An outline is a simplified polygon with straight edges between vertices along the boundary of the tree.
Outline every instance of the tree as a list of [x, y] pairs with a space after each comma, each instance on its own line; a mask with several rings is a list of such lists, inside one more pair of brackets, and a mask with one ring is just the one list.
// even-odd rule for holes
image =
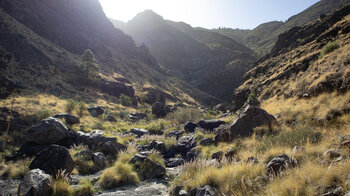
[[100, 77], [99, 74], [99, 66], [96, 62], [96, 60], [91, 50], [89, 49], [86, 49], [81, 57], [81, 62], [79, 67], [82, 74], [83, 79], [89, 83], [94, 83], [98, 81]]

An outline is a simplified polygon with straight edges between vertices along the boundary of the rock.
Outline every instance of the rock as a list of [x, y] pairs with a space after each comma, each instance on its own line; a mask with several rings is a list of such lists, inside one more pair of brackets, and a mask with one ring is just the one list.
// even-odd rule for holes
[[22, 145], [18, 151], [16, 152], [15, 157], [18, 158], [31, 157], [37, 155], [38, 153], [48, 147], [45, 145], [30, 145], [24, 144], [26, 145]]
[[196, 138], [192, 135], [187, 135], [185, 136], [184, 136], [178, 140], [177, 144], [177, 148], [178, 152], [184, 155], [193, 148], [196, 147], [196, 142], [197, 144]]
[[350, 149], [350, 140], [346, 140], [342, 142], [341, 142], [339, 146], [341, 148], [345, 148]]
[[175, 137], [177, 140], [186, 132], [182, 131], [176, 130], [178, 131], [171, 131], [165, 135], [166, 138], [173, 137]]
[[108, 155], [116, 156], [119, 152], [127, 149], [127, 147], [121, 144], [116, 142], [117, 141], [108, 141], [104, 143], [103, 143], [101, 147], [100, 146], [100, 150], [105, 154]]
[[159, 102], [157, 102], [152, 105], [152, 114], [153, 114], [158, 118], [165, 117], [168, 113], [172, 111], [172, 110], [171, 106], [167, 105], [163, 104], [165, 103]]
[[157, 151], [161, 153], [161, 154], [165, 154], [167, 151], [166, 147], [164, 143], [160, 141], [153, 140], [149, 145], [149, 148]]
[[259, 162], [257, 158], [255, 157], [248, 157], [246, 161], [248, 163], [254, 164], [258, 164]]
[[223, 151], [219, 151], [212, 154], [212, 159], [221, 160], [224, 155], [224, 152]]
[[196, 148], [192, 148], [191, 150], [187, 152], [185, 158], [187, 162], [189, 162], [193, 161], [198, 157], [200, 153]]
[[[321, 195], [322, 196], [342, 196], [343, 194], [343, 190], [344, 191], [342, 187], [338, 186], [340, 187], [337, 187], [333, 189], [328, 192]], [[346, 194], [344, 195], [345, 196], [346, 196]]]
[[185, 162], [185, 160], [181, 158], [171, 158], [165, 161], [166, 168], [167, 167], [177, 167], [184, 164]]
[[60, 120], [55, 118], [50, 117], [46, 119], [45, 119], [34, 125], [27, 131], [25, 138], [26, 142], [34, 144], [45, 145], [55, 144], [61, 141], [66, 139], [69, 135], [69, 133], [68, 129]]
[[124, 94], [130, 97], [134, 97], [135, 96], [135, 92], [132, 86], [130, 85], [128, 85], [122, 82], [116, 81], [102, 81], [99, 86], [102, 92], [104, 92], [116, 97], [119, 98], [121, 94]]
[[92, 158], [92, 160], [97, 167], [101, 169], [105, 168], [107, 159], [105, 155], [101, 152], [95, 152], [97, 153], [93, 153]]
[[233, 147], [229, 148], [225, 153], [225, 158], [229, 160], [233, 160], [235, 155], [237, 154], [237, 149]]
[[193, 133], [197, 127], [198, 125], [195, 123], [189, 121], [187, 122], [186, 123], [184, 127], [185, 131], [188, 132]]
[[202, 120], [198, 122], [198, 127], [199, 127], [206, 130], [212, 131], [216, 128], [223, 124], [225, 124], [225, 122], [220, 120]]
[[340, 157], [342, 157], [340, 150], [330, 149], [326, 151], [325, 151], [323, 155], [324, 157], [332, 160], [336, 159]]
[[295, 165], [294, 161], [286, 155], [284, 154], [282, 154], [274, 158], [268, 163], [266, 167], [269, 174], [277, 174], [282, 171], [288, 168], [289, 167], [294, 167]]
[[117, 122], [116, 118], [111, 115], [107, 115], [106, 118], [107, 121], [112, 122]]
[[75, 116], [71, 114], [65, 113], [61, 113], [56, 115], [53, 117], [60, 119], [65, 119], [65, 121], [67, 124], [72, 125], [80, 123], [80, 121], [79, 117]]
[[100, 106], [92, 106], [88, 108], [88, 112], [89, 112], [91, 116], [96, 117], [97, 117], [103, 114], [104, 113], [104, 109]]
[[212, 186], [208, 185], [205, 186], [197, 189], [196, 196], [214, 196], [219, 195], [216, 192], [216, 191]]
[[27, 172], [20, 184], [18, 190], [18, 195], [29, 196], [47, 196], [51, 195], [53, 190], [52, 185], [52, 179], [50, 175], [46, 174], [42, 170], [38, 169], [34, 169], [28, 172]]
[[214, 129], [215, 136], [214, 140], [217, 142], [229, 142], [231, 141], [230, 130], [230, 125], [222, 124], [224, 125], [220, 125], [218, 128]]
[[149, 131], [148, 131], [144, 129], [136, 128], [132, 128], [129, 132], [137, 136], [137, 137], [141, 137], [145, 135], [150, 135]]
[[181, 196], [188, 196], [188, 192], [185, 190], [181, 190], [178, 195]]
[[227, 105], [225, 104], [217, 104], [216, 107], [215, 105], [213, 109], [217, 111], [226, 112]]
[[230, 126], [230, 140], [231, 140], [238, 137], [243, 137], [248, 136], [252, 134], [255, 127], [263, 126], [268, 125], [266, 126], [272, 127], [272, 124], [276, 121], [275, 118], [264, 110], [254, 106], [248, 106], [239, 116], [237, 120]]
[[151, 160], [145, 156], [138, 154], [137, 154], [132, 157], [132, 159], [128, 162], [134, 165], [138, 173], [142, 179], [148, 179], [159, 178], [163, 177], [166, 173], [166, 169], [164, 167], [157, 163]]
[[103, 144], [110, 141], [112, 142], [116, 142], [117, 138], [111, 137], [105, 137], [103, 136], [103, 132], [99, 130], [95, 130], [89, 133], [84, 133], [80, 131], [77, 132], [76, 141], [77, 144], [86, 145], [92, 150], [95, 150], [103, 146]]
[[205, 146], [207, 146], [215, 144], [215, 140], [211, 138], [205, 138], [200, 141], [200, 145]]
[[143, 113], [131, 113], [127, 116], [133, 121], [137, 121], [147, 118], [147, 114]]
[[61, 146], [56, 145], [52, 145], [47, 148], [39, 153], [31, 163], [29, 167], [31, 169], [35, 169], [37, 168], [42, 170], [46, 173], [54, 176], [57, 174], [58, 170], [65, 170], [66, 173], [70, 174], [74, 168], [74, 162], [72, 158], [67, 149]]
[[301, 152], [305, 151], [305, 148], [299, 146], [295, 146], [293, 149], [292, 153], [294, 154], [295, 153]]

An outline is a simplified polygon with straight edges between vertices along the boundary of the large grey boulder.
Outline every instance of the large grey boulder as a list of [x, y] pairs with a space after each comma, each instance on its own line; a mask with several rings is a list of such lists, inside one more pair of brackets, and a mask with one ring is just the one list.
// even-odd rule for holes
[[132, 128], [129, 132], [137, 136], [137, 137], [141, 137], [145, 135], [150, 135], [149, 131], [148, 131], [144, 129], [136, 128]]
[[[236, 138], [249, 136], [253, 134], [253, 129], [260, 126], [265, 126], [272, 127], [272, 124], [276, 122], [276, 120], [273, 116], [269, 114], [264, 110], [258, 107], [254, 106], [248, 105], [242, 112], [232, 125], [230, 126], [229, 130], [229, 134], [225, 131], [218, 132], [216, 135], [217, 135], [216, 139], [223, 141], [230, 141]], [[225, 137], [224, 137], [221, 135], [225, 135]], [[230, 137], [228, 138], [224, 138], [226, 137]]]
[[69, 132], [67, 127], [63, 124], [61, 120], [55, 118], [49, 117], [32, 126], [27, 132], [25, 138], [26, 142], [34, 144], [41, 144], [46, 145], [55, 144], [65, 139], [69, 136]]
[[216, 192], [216, 191], [212, 186], [208, 185], [205, 186], [197, 189], [196, 196], [214, 196], [219, 195]]
[[192, 133], [196, 131], [195, 130], [198, 126], [198, 124], [188, 121], [184, 126], [185, 131], [188, 132]]
[[103, 114], [104, 113], [104, 109], [100, 106], [92, 106], [87, 109], [91, 116], [96, 117], [97, 117]]
[[73, 171], [74, 167], [74, 162], [68, 150], [68, 149], [65, 148], [61, 146], [56, 145], [52, 145], [40, 152], [31, 163], [29, 167], [31, 169], [37, 169], [37, 168], [42, 170], [46, 173], [55, 176], [59, 170], [65, 170], [65, 174], [66, 173], [70, 174]]
[[107, 137], [103, 136], [103, 132], [99, 130], [95, 130], [89, 133], [85, 133], [80, 131], [77, 132], [76, 141], [77, 144], [86, 145], [90, 148], [90, 149], [95, 150], [103, 146], [103, 144], [104, 144], [110, 141], [112, 142], [116, 142], [117, 138], [111, 137]]
[[48, 196], [52, 194], [52, 179], [50, 175], [46, 174], [42, 170], [38, 169], [34, 169], [30, 171], [24, 176], [24, 177], [21, 182], [18, 189], [18, 195], [23, 196]]
[[268, 173], [271, 174], [277, 174], [284, 170], [288, 168], [294, 167], [295, 166], [295, 162], [288, 156], [286, 154], [282, 154], [274, 158], [267, 164], [266, 168]]
[[206, 130], [211, 131], [212, 131], [216, 128], [223, 124], [225, 124], [225, 122], [220, 120], [202, 120], [198, 122], [198, 127], [199, 127]]
[[80, 121], [79, 117], [75, 116], [71, 114], [65, 113], [59, 113], [61, 114], [57, 114], [53, 117], [60, 119], [64, 119], [67, 124], [72, 125], [80, 123]]
[[132, 159], [128, 162], [132, 164], [133, 164], [137, 171], [139, 175], [142, 179], [148, 179], [159, 178], [163, 177], [166, 173], [166, 169], [161, 165], [160, 164], [153, 161], [145, 156], [138, 154], [137, 154], [132, 157]]

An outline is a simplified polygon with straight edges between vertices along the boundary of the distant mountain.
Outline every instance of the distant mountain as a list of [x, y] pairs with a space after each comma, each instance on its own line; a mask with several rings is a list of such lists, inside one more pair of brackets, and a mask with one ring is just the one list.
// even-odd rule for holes
[[133, 18], [132, 20], [125, 24], [118, 22], [114, 22], [114, 26], [123, 30], [134, 38], [139, 45], [144, 44], [148, 47], [151, 54], [168, 70], [192, 85], [208, 93], [226, 101], [231, 101], [231, 96], [230, 92], [239, 85], [245, 72], [251, 68], [256, 59], [253, 56], [253, 52], [245, 46], [230, 38], [203, 28], [194, 28], [189, 25], [182, 22], [176, 22], [165, 20], [160, 16], [152, 11], [146, 10]]
[[0, 79], [5, 82], [0, 85], [1, 89], [8, 91], [15, 88], [34, 89], [38, 91], [61, 95], [64, 91], [67, 96], [85, 89], [76, 79], [78, 73], [76, 68], [79, 64], [81, 54], [87, 49], [91, 49], [99, 63], [102, 77], [114, 81], [119, 77], [126, 78], [131, 81], [133, 86], [141, 91], [153, 87], [166, 92], [175, 91], [179, 94], [188, 95], [193, 103], [196, 100], [202, 103], [215, 103], [217, 99], [196, 89], [175, 77], [166, 73], [165, 69], [161, 68], [158, 62], [149, 52], [146, 46], [136, 46], [133, 39], [115, 27], [106, 17], [98, 0], [8, 0], [1, 0], [0, 5], [0, 49], [1, 53], [0, 58], [1, 68]]
[[279, 22], [275, 21], [262, 24], [252, 30], [245, 30], [225, 28], [214, 29], [213, 32], [218, 32], [224, 35], [232, 38], [248, 47], [253, 50], [254, 50], [257, 56], [261, 57], [269, 53], [273, 47], [279, 35], [284, 32], [296, 26], [301, 26], [318, 18], [324, 14], [328, 14], [346, 3], [350, 2], [350, 0], [321, 0], [307, 9], [300, 13], [296, 15], [291, 17], [285, 22]]

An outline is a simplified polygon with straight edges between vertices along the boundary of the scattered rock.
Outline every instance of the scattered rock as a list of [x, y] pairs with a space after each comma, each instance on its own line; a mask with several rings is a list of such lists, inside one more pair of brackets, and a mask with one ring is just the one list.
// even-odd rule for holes
[[89, 133], [84, 133], [80, 131], [77, 132], [76, 141], [77, 144], [86, 145], [92, 150], [96, 150], [101, 147], [102, 147], [104, 143], [111, 141], [112, 142], [116, 142], [117, 138], [111, 137], [105, 137], [103, 136], [103, 132], [99, 130], [95, 130]]
[[132, 128], [129, 132], [137, 136], [137, 137], [141, 137], [145, 135], [150, 135], [149, 131], [148, 131], [144, 129], [136, 128]]
[[[342, 187], [337, 187], [333, 189], [328, 192], [321, 195], [322, 196], [341, 196], [345, 193], [342, 192], [344, 191]], [[347, 194], [343, 195], [346, 196], [346, 195]]]
[[181, 190], [178, 195], [181, 196], [188, 196], [188, 192], [185, 190]]
[[103, 143], [101, 147], [100, 146], [100, 150], [105, 154], [108, 155], [116, 156], [119, 152], [127, 149], [127, 147], [121, 144], [116, 142], [117, 141], [108, 141], [104, 143]]
[[216, 191], [212, 186], [208, 185], [205, 186], [197, 189], [196, 196], [215, 196], [217, 195]]
[[128, 162], [134, 165], [138, 173], [142, 179], [148, 179], [159, 178], [163, 177], [166, 173], [166, 169], [164, 167], [157, 163], [151, 160], [145, 156], [138, 154], [137, 154], [132, 157], [132, 159]]
[[266, 125], [272, 128], [272, 124], [276, 121], [275, 118], [264, 110], [254, 106], [248, 106], [239, 116], [237, 120], [231, 125], [230, 130], [230, 134], [231, 140], [238, 137], [243, 137], [251, 135], [253, 132], [253, 128]]
[[197, 144], [196, 138], [192, 135], [186, 135], [179, 139], [177, 143], [177, 148], [178, 153], [180, 153], [185, 156], [186, 156], [187, 152], [189, 152], [192, 148], [196, 147], [196, 142]]
[[96, 117], [97, 117], [103, 114], [104, 113], [104, 109], [100, 106], [92, 106], [88, 108], [88, 112], [89, 112], [91, 116]]
[[212, 154], [212, 159], [221, 160], [224, 155], [224, 152], [223, 151], [219, 151]]
[[292, 153], [294, 154], [295, 153], [301, 152], [305, 151], [305, 148], [299, 146], [295, 146], [293, 149]]
[[198, 122], [198, 127], [199, 127], [206, 130], [212, 131], [216, 128], [223, 124], [225, 124], [225, 122], [220, 120], [202, 120]]
[[55, 114], [54, 118], [63, 119], [64, 119], [67, 124], [72, 125], [80, 123], [80, 121], [79, 117], [75, 116], [71, 114], [65, 113], [61, 113], [56, 115]]
[[56, 145], [52, 145], [47, 148], [39, 153], [31, 163], [29, 167], [31, 169], [35, 169], [37, 168], [42, 170], [46, 173], [54, 176], [57, 174], [58, 170], [65, 170], [66, 173], [70, 174], [74, 168], [74, 162], [72, 158], [67, 149], [61, 146]]
[[127, 116], [133, 121], [137, 121], [147, 118], [147, 114], [143, 113], [131, 113]]
[[231, 141], [230, 130], [230, 125], [222, 124], [224, 125], [220, 125], [218, 128], [214, 129], [215, 136], [214, 140], [217, 142], [229, 142]]
[[164, 143], [160, 141], [153, 140], [149, 145], [150, 149], [156, 150], [162, 154], [165, 154], [167, 151], [166, 147]]
[[266, 167], [269, 174], [277, 174], [282, 171], [288, 168], [289, 167], [294, 167], [295, 165], [294, 161], [289, 157], [285, 154], [282, 154], [274, 158], [268, 163]]
[[341, 142], [339, 146], [341, 148], [345, 148], [350, 149], [350, 140], [346, 140], [342, 142]]
[[207, 146], [215, 144], [215, 140], [211, 138], [205, 138], [200, 141], [200, 145], [205, 146]]
[[29, 196], [47, 196], [51, 195], [53, 190], [52, 185], [52, 180], [50, 175], [46, 174], [42, 170], [38, 169], [33, 169], [26, 174], [20, 184], [18, 190], [18, 195]]
[[92, 158], [92, 160], [97, 167], [101, 169], [105, 168], [107, 159], [105, 155], [101, 152], [95, 152], [97, 153], [93, 153]]
[[186, 132], [178, 130], [176, 131], [171, 131], [165, 135], [166, 138], [173, 137], [175, 137], [177, 140]]
[[112, 122], [117, 122], [116, 118], [115, 117], [111, 115], [107, 115], [106, 118], [107, 121]]
[[200, 153], [197, 149], [198, 148], [192, 148], [191, 150], [187, 152], [185, 158], [187, 162], [189, 162], [193, 161], [198, 157]]
[[189, 121], [187, 122], [186, 123], [184, 127], [185, 131], [188, 132], [193, 133], [197, 127], [198, 125], [195, 123]]
[[66, 139], [69, 135], [69, 132], [67, 127], [61, 122], [61, 120], [55, 118], [49, 117], [32, 126], [27, 132], [25, 138], [26, 142], [34, 144], [45, 145], [55, 144], [61, 141]]
[[177, 167], [184, 164], [185, 162], [185, 160], [181, 158], [171, 158], [165, 161], [166, 168], [167, 167]]
[[116, 81], [101, 81], [100, 86], [101, 91], [109, 94], [118, 98], [119, 98], [121, 94], [124, 94], [130, 97], [134, 97], [135, 93], [135, 92], [132, 86], [130, 85], [128, 85], [122, 82]]
[[152, 114], [153, 114], [158, 118], [165, 117], [169, 112], [174, 111], [172, 107], [161, 102], [157, 102], [152, 105]]
[[233, 160], [235, 155], [237, 154], [237, 149], [233, 147], [232, 147], [228, 149], [225, 154], [225, 158], [229, 160]]
[[332, 160], [342, 157], [340, 150], [330, 149], [326, 151], [325, 151], [323, 155], [325, 158]]

